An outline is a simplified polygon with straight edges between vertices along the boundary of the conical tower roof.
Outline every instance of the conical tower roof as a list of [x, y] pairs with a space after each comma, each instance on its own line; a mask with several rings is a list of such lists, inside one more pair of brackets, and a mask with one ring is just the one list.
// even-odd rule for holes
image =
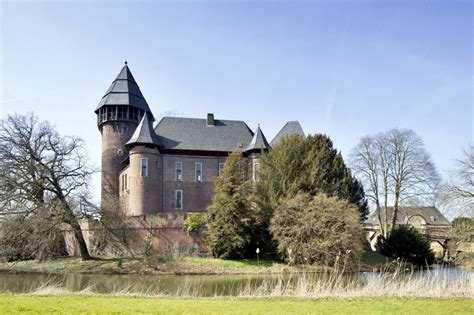
[[282, 138], [290, 136], [296, 134], [300, 135], [305, 138], [305, 134], [299, 122], [297, 121], [288, 121], [284, 126], [278, 133], [271, 142], [272, 147], [273, 146], [279, 142]]
[[250, 143], [247, 147], [245, 151], [258, 150], [265, 150], [270, 149], [270, 146], [263, 133], [259, 125]]
[[161, 146], [161, 144], [156, 134], [153, 129], [151, 120], [148, 113], [145, 114], [136, 129], [130, 140], [125, 144], [126, 146], [142, 144], [148, 145], [152, 145]]
[[107, 105], [120, 105], [131, 106], [148, 112], [151, 116], [152, 120], [154, 120], [152, 113], [133, 76], [126, 62], [124, 66], [107, 91], [94, 111], [97, 113], [100, 108]]

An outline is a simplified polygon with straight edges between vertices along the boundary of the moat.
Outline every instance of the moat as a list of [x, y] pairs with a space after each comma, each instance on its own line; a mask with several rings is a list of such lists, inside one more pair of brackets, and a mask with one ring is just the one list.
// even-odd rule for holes
[[[142, 275], [71, 274], [39, 273], [0, 273], [0, 293], [40, 293], [47, 289], [61, 290], [65, 292], [80, 292], [106, 294], [137, 294], [210, 297], [217, 296], [236, 296], [249, 289], [255, 289], [263, 286], [274, 287], [281, 285], [295, 285], [302, 280], [308, 284], [323, 283], [331, 283], [330, 277], [335, 275], [320, 273], [294, 274], [250, 275], [210, 275], [198, 276], [164, 275], [160, 276]], [[435, 268], [431, 270], [414, 272], [411, 276], [420, 277], [428, 277], [432, 280], [447, 283], [459, 281], [468, 281], [471, 285], [474, 278], [474, 273], [458, 268]], [[351, 286], [356, 285], [366, 285], [370, 278], [380, 276], [379, 272], [363, 272], [359, 273], [345, 273], [336, 282]], [[410, 276], [411, 272], [399, 277]]]

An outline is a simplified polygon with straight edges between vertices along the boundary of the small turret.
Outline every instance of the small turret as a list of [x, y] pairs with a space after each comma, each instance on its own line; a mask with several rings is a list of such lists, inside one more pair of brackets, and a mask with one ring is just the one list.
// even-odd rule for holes
[[249, 162], [251, 166], [251, 175], [254, 182], [257, 182], [259, 179], [259, 171], [260, 165], [259, 161], [260, 153], [268, 151], [271, 147], [265, 137], [259, 125], [250, 143], [247, 147], [245, 151], [248, 155]]
[[128, 177], [131, 184], [129, 190], [124, 195], [127, 199], [127, 211], [128, 215], [139, 216], [150, 214], [156, 214], [161, 201], [160, 187], [162, 170], [160, 166], [162, 164], [159, 149], [161, 145], [158, 137], [152, 127], [151, 119], [146, 112], [132, 136], [125, 146], [129, 149], [129, 167], [122, 173]]
[[259, 125], [250, 143], [247, 147], [245, 151], [249, 153], [252, 152], [259, 152], [263, 150], [265, 151], [270, 149], [271, 148], [262, 131], [260, 127]]
[[128, 148], [138, 145], [142, 145], [150, 147], [157, 147], [162, 146], [156, 134], [153, 129], [151, 119], [146, 112], [140, 123], [133, 134], [129, 141], [124, 145]]

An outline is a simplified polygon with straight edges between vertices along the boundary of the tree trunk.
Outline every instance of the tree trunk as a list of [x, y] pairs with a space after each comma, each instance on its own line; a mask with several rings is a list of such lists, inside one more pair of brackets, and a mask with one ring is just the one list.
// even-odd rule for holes
[[399, 206], [400, 190], [398, 184], [395, 190], [395, 200], [393, 212], [392, 219], [392, 229], [394, 228], [397, 221], [397, 218]]
[[384, 179], [384, 237], [387, 238], [389, 230], [388, 229], [388, 213], [387, 209], [388, 205], [388, 185], [386, 177]]
[[376, 204], [376, 211], [378, 223], [381, 235], [385, 235], [384, 228], [382, 223], [381, 214], [381, 210], [379, 201], [377, 199]]
[[82, 260], [90, 260], [91, 258], [80, 226], [78, 222], [76, 217], [64, 197], [60, 194], [60, 198], [62, 198], [62, 204], [66, 213], [65, 214], [65, 219], [66, 217], [65, 223], [69, 224], [73, 228], [75, 238], [79, 248], [80, 253]]
[[74, 232], [74, 235], [79, 248], [80, 253], [82, 260], [90, 260], [91, 258], [85, 241], [79, 223], [74, 219], [72, 220], [71, 220], [70, 224]]

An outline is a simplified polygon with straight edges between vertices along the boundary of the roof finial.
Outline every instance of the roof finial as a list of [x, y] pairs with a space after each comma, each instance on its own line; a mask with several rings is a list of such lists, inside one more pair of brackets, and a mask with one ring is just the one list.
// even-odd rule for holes
[[127, 61], [123, 62], [126, 64], [124, 65], [127, 65]]

